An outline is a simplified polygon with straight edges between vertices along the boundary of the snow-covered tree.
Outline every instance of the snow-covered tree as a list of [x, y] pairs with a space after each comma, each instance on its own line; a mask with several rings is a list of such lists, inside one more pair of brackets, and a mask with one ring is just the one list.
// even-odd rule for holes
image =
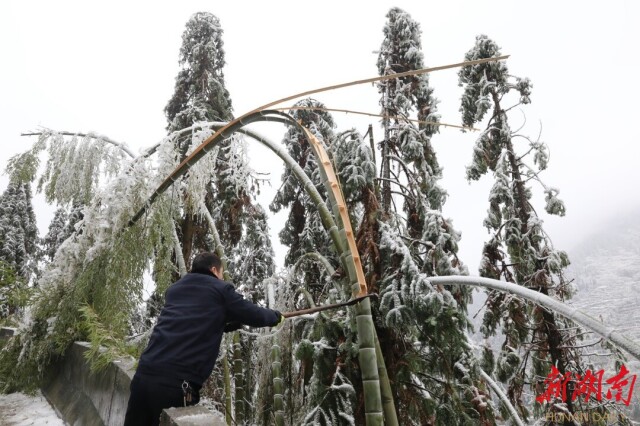
[[[478, 388], [478, 373], [465, 334], [469, 326], [466, 316], [466, 304], [470, 301], [469, 291], [461, 288], [444, 289], [430, 285], [427, 277], [435, 275], [467, 274], [466, 268], [457, 257], [459, 234], [441, 211], [447, 195], [438, 183], [443, 174], [430, 140], [438, 130], [437, 102], [426, 74], [381, 81], [377, 86], [381, 95], [383, 138], [381, 143], [379, 207], [371, 196], [365, 206], [364, 219], [358, 231], [361, 254], [366, 261], [371, 286], [381, 295], [378, 319], [380, 342], [392, 381], [401, 424], [461, 424], [492, 419], [491, 409], [483, 409], [483, 391]], [[407, 12], [393, 7], [388, 13], [377, 63], [380, 76], [424, 68], [420, 26]]]
[[83, 217], [82, 210], [84, 206], [75, 202], [70, 211], [63, 207], [57, 209], [49, 226], [47, 233], [41, 242], [44, 254], [50, 262], [52, 261], [58, 249], [65, 240], [77, 232], [82, 231], [75, 226], [80, 223]]
[[[174, 140], [175, 146], [175, 164], [181, 162], [204, 138], [195, 139], [193, 132], [180, 132], [202, 122], [226, 122], [233, 118], [231, 98], [226, 88], [223, 70], [225, 59], [222, 36], [223, 32], [219, 19], [208, 12], [200, 12], [193, 15], [187, 23], [183, 34], [179, 62], [182, 68], [176, 78], [174, 94], [165, 108], [169, 133], [179, 132]], [[204, 204], [214, 219], [217, 230], [224, 245], [228, 247], [235, 246], [240, 241], [245, 225], [242, 220], [245, 207], [250, 206], [259, 184], [254, 172], [249, 168], [245, 142], [240, 137], [226, 139], [215, 154], [215, 166], [211, 168], [208, 180], [194, 182], [203, 188]], [[180, 194], [185, 210], [180, 226], [180, 238], [187, 269], [193, 253], [207, 249], [210, 243], [207, 239], [209, 226], [202, 216], [202, 205], [191, 200], [193, 186]]]
[[0, 259], [16, 271], [25, 282], [30, 282], [36, 272], [39, 252], [38, 247], [38, 231], [33, 210], [31, 190], [29, 183], [12, 180], [0, 198]]
[[262, 207], [250, 205], [244, 213], [247, 217], [242, 219], [246, 226], [241, 240], [231, 251], [229, 267], [234, 273], [233, 279], [239, 286], [243, 286], [252, 293], [252, 300], [257, 301], [264, 298], [265, 290], [263, 283], [275, 273], [275, 255], [272, 247], [266, 213]]
[[[232, 109], [230, 96], [225, 87], [223, 68], [225, 63], [222, 37], [223, 31], [218, 18], [208, 12], [199, 12], [191, 16], [183, 33], [179, 61], [182, 68], [176, 78], [174, 93], [165, 109], [168, 122], [167, 130], [171, 133], [188, 128], [198, 122], [227, 121], [232, 118]], [[182, 247], [187, 269], [190, 263], [192, 252], [205, 249], [206, 223], [199, 213], [200, 205], [193, 206], [185, 199], [185, 212], [180, 226]], [[174, 154], [176, 163], [183, 161], [193, 147], [193, 132], [186, 132], [175, 138]], [[208, 209], [211, 211], [213, 196], [211, 182], [202, 182], [206, 187]], [[185, 192], [179, 197], [188, 197]], [[216, 164], [221, 165], [222, 160], [218, 160]], [[225, 147], [229, 150], [229, 143]], [[228, 204], [223, 207], [228, 209]]]
[[[4, 322], [27, 305], [31, 293], [29, 288], [22, 279], [9, 264], [0, 259], [0, 322]], [[16, 325], [13, 322], [11, 324]]]
[[[437, 209], [441, 207], [446, 194], [434, 183], [442, 174], [429, 140], [437, 130], [436, 124], [439, 120], [433, 89], [429, 86], [428, 73], [377, 82], [378, 90], [382, 95], [380, 100], [384, 138], [381, 143], [382, 209], [387, 214], [391, 211], [392, 195], [392, 188], [399, 179], [396, 169], [403, 166], [403, 162], [415, 164], [418, 175], [412, 179], [419, 178], [426, 182], [415, 182], [423, 185], [432, 208]], [[387, 14], [387, 22], [383, 30], [384, 38], [378, 54], [377, 64], [379, 76], [425, 68], [421, 44], [421, 34], [420, 25], [406, 12], [398, 8], [392, 8]], [[405, 199], [405, 208], [413, 227], [420, 228], [419, 213], [420, 206], [414, 206]], [[420, 122], [418, 129], [408, 119], [413, 113]]]
[[[488, 215], [484, 222], [492, 237], [484, 245], [480, 271], [481, 276], [510, 281], [563, 301], [572, 295], [572, 287], [563, 274], [569, 262], [567, 254], [554, 248], [543, 227], [543, 222], [532, 206], [531, 199], [533, 192], [528, 182], [539, 182], [545, 194], [545, 209], [548, 214], [565, 215], [565, 205], [557, 198], [558, 190], [543, 184], [539, 173], [547, 168], [549, 156], [546, 144], [511, 129], [508, 111], [516, 106], [530, 104], [532, 86], [529, 79], [511, 76], [505, 62], [489, 62], [462, 68], [459, 73], [460, 84], [464, 87], [461, 108], [463, 124], [470, 126], [480, 121], [489, 113], [487, 125], [475, 144], [472, 163], [467, 167], [467, 179], [476, 180], [489, 173], [494, 181], [489, 197]], [[525, 420], [532, 418], [529, 409], [534, 403], [532, 396], [544, 393], [543, 382], [553, 365], [563, 374], [570, 372], [584, 375], [586, 369], [576, 346], [576, 327], [570, 322], [545, 309], [527, 304], [520, 299], [503, 293], [489, 292], [482, 330], [488, 336], [495, 335], [499, 328], [505, 337], [501, 349], [494, 362], [492, 353], [488, 353], [487, 372], [495, 374], [498, 379], [509, 384], [508, 394]], [[465, 61], [500, 56], [500, 49], [496, 43], [483, 34], [476, 38], [475, 46], [465, 55]], [[587, 411], [596, 407], [580, 400], [572, 401], [570, 385], [566, 401], [553, 401], [549, 406], [549, 410]], [[526, 161], [533, 155], [533, 164]], [[528, 383], [530, 394], [524, 388]]]
[[63, 232], [66, 228], [68, 217], [67, 211], [63, 208], [58, 208], [55, 212], [52, 220], [49, 226], [48, 231], [42, 241], [44, 253], [50, 261], [54, 258], [55, 254], [62, 242], [66, 239]]
[[[272, 212], [278, 212], [285, 208], [289, 208], [289, 214], [284, 226], [279, 235], [281, 242], [289, 247], [285, 259], [285, 265], [292, 266], [303, 256], [308, 253], [316, 252], [326, 257], [332, 258], [334, 265], [337, 261], [332, 253], [330, 240], [317, 214], [311, 214], [317, 210], [306, 192], [291, 170], [286, 168], [282, 176], [282, 185], [278, 190], [270, 206]], [[327, 146], [331, 146], [334, 136], [334, 121], [330, 114], [317, 108], [325, 108], [323, 104], [313, 99], [304, 99], [294, 105], [298, 108], [310, 108], [309, 110], [301, 109], [295, 109], [291, 111], [291, 116], [313, 132], [319, 140]], [[291, 156], [311, 178], [316, 187], [321, 194], [326, 194], [318, 169], [318, 164], [312, 149], [305, 135], [296, 126], [290, 126], [286, 133], [282, 142], [286, 147]], [[306, 286], [322, 286], [322, 282], [319, 278], [323, 270], [313, 263], [308, 263], [299, 268], [305, 277]]]

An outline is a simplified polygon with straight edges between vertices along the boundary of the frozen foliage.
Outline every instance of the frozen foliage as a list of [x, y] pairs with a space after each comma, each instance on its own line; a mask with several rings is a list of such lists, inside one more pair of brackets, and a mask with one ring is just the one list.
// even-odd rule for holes
[[12, 180], [0, 198], [0, 260], [10, 267], [27, 283], [35, 277], [39, 252], [37, 245], [38, 233], [32, 203], [30, 183]]
[[[356, 425], [353, 413], [353, 398], [355, 398], [355, 391], [348, 378], [342, 374], [339, 366], [332, 377], [331, 383], [327, 388], [323, 389], [324, 393], [323, 396], [334, 400], [335, 402], [333, 409], [327, 409], [320, 405], [313, 407], [306, 415], [302, 424], [305, 425], [320, 425], [324, 426], [335, 425]], [[311, 387], [319, 385], [312, 382]]]
[[42, 241], [44, 248], [44, 254], [52, 261], [55, 253], [65, 238], [63, 232], [66, 226], [68, 218], [68, 214], [64, 208], [58, 208], [56, 211], [48, 229], [48, 232]]
[[[563, 274], [569, 263], [566, 253], [555, 249], [543, 228], [543, 223], [531, 205], [532, 192], [527, 183], [533, 181], [541, 184], [545, 193], [546, 213], [564, 216], [566, 207], [557, 197], [558, 189], [546, 186], [540, 179], [540, 172], [547, 168], [549, 158], [547, 145], [511, 130], [508, 113], [514, 106], [531, 103], [531, 86], [530, 80], [510, 76], [505, 62], [488, 62], [482, 64], [464, 67], [459, 72], [459, 80], [464, 89], [460, 108], [463, 124], [471, 126], [489, 115], [486, 127], [474, 145], [472, 163], [467, 168], [467, 179], [475, 180], [492, 171], [494, 182], [489, 195], [489, 209], [484, 224], [490, 232], [491, 238], [485, 243], [479, 273], [484, 277], [513, 282], [561, 300], [571, 297], [571, 287]], [[577, 342], [581, 332], [572, 322], [543, 309], [526, 304], [516, 296], [489, 292], [482, 330], [486, 336], [494, 335], [500, 325], [504, 340], [493, 371], [486, 372], [509, 384], [508, 395], [525, 421], [531, 420], [530, 405], [531, 394], [539, 391], [552, 363], [562, 372], [569, 371], [582, 373], [585, 369], [580, 357], [581, 351]], [[465, 56], [465, 61], [500, 56], [500, 48], [488, 36], [477, 36], [475, 45]], [[568, 400], [565, 408], [571, 412], [594, 409], [594, 405], [581, 406]], [[542, 415], [542, 407], [538, 403], [534, 407], [535, 415]], [[536, 170], [526, 162], [531, 154]], [[529, 383], [529, 394], [525, 388], [525, 383]]]
[[371, 146], [357, 133], [353, 130], [342, 133], [338, 136], [332, 146], [332, 153], [335, 165], [335, 168], [339, 175], [342, 189], [345, 199], [349, 205], [353, 206], [356, 201], [362, 201], [362, 191], [373, 186], [376, 175], [376, 170]]
[[[13, 268], [5, 262], [0, 259], [0, 320], [6, 320], [24, 308], [28, 303], [30, 295], [30, 290], [21, 277], [17, 275]], [[12, 322], [7, 323], [12, 325]]]
[[43, 190], [48, 202], [64, 205], [75, 202], [86, 203], [95, 195], [95, 190], [101, 184], [100, 179], [108, 179], [117, 175], [125, 163], [125, 159], [130, 159], [130, 152], [124, 145], [116, 144], [102, 136], [91, 133], [82, 136], [76, 135], [67, 138], [65, 134], [45, 129], [39, 134], [39, 139], [31, 149], [10, 159], [7, 169], [14, 179], [29, 181], [34, 180], [40, 160], [40, 153], [46, 150], [48, 157], [44, 170], [38, 180], [38, 191]]
[[[384, 75], [424, 68], [424, 62], [420, 38], [421, 34], [420, 25], [406, 12], [398, 8], [391, 8], [387, 15], [387, 22], [383, 30], [384, 39], [379, 51], [377, 65], [379, 74]], [[377, 83], [379, 91], [384, 94], [381, 104], [384, 114], [391, 115], [408, 115], [408, 111], [415, 110], [420, 120], [429, 121], [438, 121], [440, 117], [436, 114], [435, 101], [432, 97], [432, 90], [428, 83], [428, 73], [415, 76], [405, 77], [398, 80], [388, 80]], [[425, 125], [431, 133], [435, 132], [435, 126]], [[385, 123], [390, 119], [386, 118], [382, 121]]]
[[[290, 208], [290, 212], [284, 227], [279, 233], [280, 241], [289, 248], [285, 260], [285, 265], [293, 265], [299, 257], [309, 252], [317, 252], [331, 259], [333, 255], [330, 249], [331, 243], [318, 215], [314, 213], [318, 210], [290, 169], [286, 168], [282, 176], [282, 185], [277, 192], [269, 207], [272, 212], [277, 212], [284, 208]], [[320, 193], [324, 195], [325, 191], [318, 167], [317, 160], [309, 143], [300, 129], [294, 126], [290, 126], [285, 134], [283, 142], [292, 158], [300, 165], [313, 182]], [[303, 125], [311, 130], [321, 143], [331, 148], [335, 137], [333, 132], [334, 124], [331, 115], [324, 111], [297, 109], [291, 111], [291, 116]], [[304, 99], [295, 104], [296, 107], [324, 108], [324, 105], [313, 99]], [[312, 265], [305, 266], [303, 270], [317, 276], [317, 268]]]
[[[182, 36], [182, 43], [179, 61], [182, 67], [176, 79], [174, 94], [165, 109], [170, 131], [179, 130], [199, 121], [228, 121], [231, 117], [231, 102], [229, 94], [225, 87], [223, 68], [225, 61], [222, 36], [223, 32], [218, 18], [208, 12], [198, 12], [191, 17], [186, 25], [186, 29]], [[183, 146], [185, 151], [189, 146]]]
[[270, 238], [266, 212], [259, 206], [252, 206], [243, 213], [248, 217], [242, 219], [246, 225], [240, 242], [231, 251], [229, 269], [235, 283], [250, 292], [254, 301], [258, 300], [264, 292], [263, 283], [272, 277], [275, 272], [275, 257]]
[[[426, 196], [430, 204], [429, 208], [440, 209], [446, 195], [435, 182], [441, 177], [441, 171], [429, 139], [437, 130], [437, 126], [433, 124], [439, 121], [433, 90], [429, 85], [428, 73], [378, 82], [378, 89], [382, 96], [380, 102], [382, 108], [384, 135], [382, 143], [381, 171], [382, 179], [382, 207], [387, 214], [391, 208], [391, 194], [394, 184], [403, 189], [398, 174], [392, 172], [392, 161], [400, 163], [398, 167], [406, 176], [411, 194], [404, 193], [404, 209], [410, 219], [424, 215], [414, 198]], [[378, 57], [378, 71], [380, 75], [402, 72], [424, 68], [420, 37], [421, 31], [419, 25], [409, 14], [398, 8], [392, 8], [387, 15], [388, 20], [383, 30], [384, 38]], [[418, 127], [404, 118], [409, 118], [414, 113], [422, 122]], [[415, 229], [415, 233], [419, 233], [420, 229]]]
[[[105, 341], [122, 342], [129, 331], [129, 317], [141, 298], [143, 272], [151, 265], [159, 265], [167, 260], [158, 257], [163, 253], [161, 247], [169, 241], [171, 216], [167, 214], [167, 200], [163, 199], [151, 209], [145, 222], [131, 228], [126, 228], [127, 222], [151, 192], [150, 164], [142, 159], [126, 167], [104, 187], [94, 188], [94, 197], [82, 210], [82, 219], [73, 225], [74, 217], [80, 219], [73, 211], [66, 226], [73, 227], [74, 231], [60, 245], [37, 283], [38, 288], [30, 316], [22, 326], [23, 331], [0, 356], [0, 375], [3, 379], [2, 387], [5, 391], [21, 387], [30, 388], [37, 386], [42, 373], [51, 358], [62, 352], [74, 339], [86, 339], [93, 336], [96, 343]], [[99, 354], [96, 350], [95, 356], [103, 359], [114, 353]], [[86, 315], [80, 315], [81, 309]]]
[[[386, 325], [393, 329], [403, 329], [416, 327], [420, 328], [426, 321], [434, 327], [437, 322], [437, 318], [445, 313], [449, 315], [459, 308], [457, 303], [448, 290], [434, 289], [428, 281], [428, 275], [420, 270], [409, 249], [396, 229], [385, 223], [380, 223], [380, 249], [385, 256], [396, 261], [397, 266], [386, 272], [381, 287], [381, 311], [385, 316]], [[466, 319], [458, 324], [458, 329], [466, 329]], [[461, 271], [449, 270], [446, 275], [457, 275]]]

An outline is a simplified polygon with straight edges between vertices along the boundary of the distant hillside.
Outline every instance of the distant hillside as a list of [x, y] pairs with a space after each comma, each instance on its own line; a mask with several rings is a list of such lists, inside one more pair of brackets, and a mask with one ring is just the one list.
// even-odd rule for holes
[[[570, 303], [594, 317], [600, 319], [607, 325], [614, 327], [624, 335], [635, 341], [640, 342], [640, 210], [633, 215], [627, 216], [609, 224], [606, 229], [595, 233], [569, 253], [572, 262], [567, 275], [575, 280], [578, 291]], [[633, 398], [634, 406], [634, 420], [640, 420], [640, 362], [630, 357], [626, 364], [631, 373], [638, 375]], [[598, 368], [604, 368], [608, 374], [613, 372], [612, 360], [604, 357], [593, 356], [591, 360]], [[597, 340], [597, 336], [588, 336], [584, 342]]]
[[640, 342], [640, 211], [637, 214], [610, 224], [610, 228], [605, 231], [594, 234], [569, 253], [572, 263], [567, 274], [576, 280], [578, 292], [571, 302], [594, 317], [601, 318], [606, 324], [614, 326], [620, 331]]

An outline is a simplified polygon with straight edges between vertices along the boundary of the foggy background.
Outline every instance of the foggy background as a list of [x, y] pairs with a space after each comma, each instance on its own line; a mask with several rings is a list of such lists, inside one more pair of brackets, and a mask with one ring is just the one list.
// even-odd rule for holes
[[[502, 47], [502, 53], [512, 55], [507, 64], [512, 75], [529, 78], [533, 81], [532, 104], [513, 111], [511, 127], [516, 129], [527, 117], [523, 133], [536, 137], [542, 128], [541, 140], [547, 143], [551, 154], [548, 170], [541, 175], [545, 184], [558, 188], [568, 210], [564, 218], [549, 217], [544, 211], [544, 196], [537, 186], [532, 202], [557, 248], [570, 251], [585, 238], [619, 218], [640, 212], [638, 122], [640, 88], [637, 78], [640, 62], [638, 55], [640, 5], [636, 2], [616, 0], [605, 3], [584, 1], [541, 1], [530, 4], [508, 1], [458, 1], [436, 2], [412, 1], [235, 2], [183, 1], [179, 3], [128, 2], [8, 1], [0, 2], [0, 147], [0, 168], [4, 171], [8, 158], [31, 147], [34, 141], [19, 134], [43, 126], [56, 130], [100, 133], [129, 145], [136, 153], [166, 136], [164, 107], [173, 93], [182, 33], [189, 16], [198, 11], [210, 11], [221, 20], [226, 57], [225, 78], [236, 116], [275, 99], [306, 90], [377, 75], [376, 62], [387, 10], [394, 5], [402, 8], [421, 24], [426, 66], [434, 66], [462, 61], [479, 33], [487, 34]], [[476, 276], [482, 245], [489, 236], [483, 226], [491, 177], [469, 184], [464, 177], [477, 133], [444, 128], [432, 140], [445, 174], [441, 184], [450, 194], [443, 210], [462, 234], [459, 256]], [[459, 103], [462, 90], [457, 83], [457, 69], [430, 74], [442, 122], [460, 124]], [[328, 107], [379, 113], [379, 95], [373, 85], [363, 85], [315, 96]], [[266, 209], [280, 183], [282, 167], [276, 156], [249, 141], [252, 166], [259, 172], [271, 172], [272, 186], [263, 190], [260, 201]], [[376, 143], [382, 138], [379, 119], [334, 113], [338, 131], [354, 127], [362, 133], [373, 123]], [[41, 236], [45, 235], [54, 210], [39, 194], [33, 201]], [[276, 238], [287, 212], [270, 219], [277, 262], [281, 267], [286, 249]], [[250, 127], [279, 142], [286, 129], [280, 125], [267, 124]], [[7, 188], [7, 176], [0, 176], [0, 190]]]

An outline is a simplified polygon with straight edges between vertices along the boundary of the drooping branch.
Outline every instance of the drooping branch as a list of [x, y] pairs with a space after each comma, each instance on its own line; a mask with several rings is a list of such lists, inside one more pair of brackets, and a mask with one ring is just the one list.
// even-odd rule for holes
[[514, 294], [559, 314], [593, 331], [626, 351], [635, 358], [640, 360], [640, 345], [624, 336], [615, 329], [609, 327], [577, 309], [534, 290], [529, 289], [516, 284], [487, 278], [463, 276], [444, 276], [442, 277], [430, 277], [429, 280], [432, 284], [476, 286]]
[[175, 226], [172, 226], [172, 235], [174, 242], [174, 250], [176, 259], [178, 264], [180, 275], [183, 276], [187, 274], [187, 271], [184, 257], [183, 256], [182, 250]]
[[511, 415], [513, 420], [517, 426], [524, 426], [524, 424], [520, 418], [516, 410], [511, 403], [509, 399], [495, 381], [484, 371], [480, 368], [480, 375], [482, 378], [497, 395], [501, 401], [505, 406]]
[[297, 270], [304, 260], [308, 259], [306, 258], [314, 259], [323, 265], [326, 271], [329, 276], [333, 276], [335, 274], [335, 270], [326, 257], [322, 256], [319, 252], [308, 252], [303, 255], [297, 260], [292, 269], [292, 274], [295, 274]]
[[65, 136], [77, 136], [91, 138], [98, 140], [101, 140], [105, 142], [113, 145], [119, 148], [128, 155], [132, 159], [136, 157], [134, 153], [130, 150], [126, 144], [112, 140], [106, 136], [102, 135], [92, 132], [86, 133], [62, 131], [56, 131], [49, 129], [40, 132], [22, 133], [21, 136], [40, 136], [48, 134], [57, 134]]

